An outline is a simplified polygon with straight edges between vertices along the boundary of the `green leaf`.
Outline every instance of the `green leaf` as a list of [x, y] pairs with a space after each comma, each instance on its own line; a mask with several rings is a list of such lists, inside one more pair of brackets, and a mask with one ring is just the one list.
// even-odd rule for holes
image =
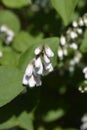
[[53, 111], [55, 110], [48, 111], [48, 112], [43, 118], [44, 121], [49, 122], [54, 121], [60, 118], [64, 115], [64, 110], [60, 109], [57, 110]]
[[57, 64], [57, 51], [59, 40], [59, 39], [55, 37], [53, 38], [47, 38], [43, 40], [33, 43], [33, 45], [29, 47], [25, 53], [20, 57], [19, 64], [19, 68], [21, 68], [24, 74], [25, 69], [29, 62], [33, 61], [32, 60], [35, 56], [34, 52], [35, 48], [39, 47], [40, 46], [47, 45], [51, 48], [54, 53], [54, 57], [52, 58], [52, 62], [53, 66], [56, 66]]
[[80, 48], [81, 52], [86, 53], [87, 51], [87, 28], [84, 34], [84, 37], [81, 44]]
[[30, 113], [24, 112], [19, 116], [18, 120], [19, 124], [20, 127], [26, 130], [34, 130], [33, 123], [33, 113]]
[[19, 54], [18, 54], [15, 52], [9, 47], [4, 47], [2, 51], [3, 52], [3, 56], [4, 57], [0, 58], [0, 61], [1, 65], [7, 65], [12, 66], [16, 66], [18, 62], [19, 58]]
[[8, 7], [13, 8], [20, 8], [24, 6], [29, 5], [31, 2], [31, 0], [2, 0], [3, 4]]
[[6, 25], [7, 27], [11, 29], [16, 33], [20, 30], [20, 23], [18, 17], [12, 12], [8, 10], [1, 10], [0, 13], [0, 27], [2, 25]]
[[70, 21], [72, 14], [78, 2], [78, 0], [51, 0], [53, 6], [62, 18], [64, 22], [65, 25], [67, 25]]
[[8, 129], [13, 127], [16, 126], [17, 126], [17, 120], [15, 116], [12, 116], [10, 119], [3, 123], [0, 123], [0, 130], [4, 129]]
[[8, 103], [18, 95], [20, 94], [21, 91], [22, 93], [23, 88], [22, 84], [22, 80], [21, 73], [18, 69], [14, 68], [1, 66], [0, 69], [0, 107]]

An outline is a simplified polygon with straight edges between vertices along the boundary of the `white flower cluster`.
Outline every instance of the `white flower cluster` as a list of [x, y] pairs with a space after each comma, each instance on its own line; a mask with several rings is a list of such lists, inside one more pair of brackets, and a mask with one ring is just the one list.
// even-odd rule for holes
[[40, 75], [41, 76], [44, 76], [46, 73], [51, 72], [53, 71], [53, 67], [51, 61], [51, 57], [55, 56], [54, 55], [53, 51], [49, 48], [51, 47], [44, 45], [46, 46], [36, 48], [34, 52], [35, 53], [35, 57], [32, 62], [32, 63], [29, 64], [26, 69], [25, 72], [23, 79], [23, 85], [26, 85], [30, 87], [39, 86], [42, 84], [41, 79]]
[[61, 35], [60, 40], [60, 47], [58, 49], [58, 56], [60, 60], [63, 60], [64, 58], [64, 56], [68, 56], [68, 49], [71, 48], [76, 51], [78, 48], [78, 44], [76, 42], [79, 37], [79, 36], [83, 34], [83, 27], [87, 27], [87, 13], [82, 16], [84, 17], [80, 17], [78, 21], [73, 21], [72, 26], [72, 28], [70, 28], [66, 31], [65, 35]]
[[83, 114], [85, 115], [81, 118], [82, 124], [80, 127], [80, 130], [87, 130], [87, 114]]
[[0, 28], [0, 34], [1, 38], [3, 38], [6, 45], [9, 45], [12, 41], [14, 37], [14, 32], [5, 25], [2, 25]]

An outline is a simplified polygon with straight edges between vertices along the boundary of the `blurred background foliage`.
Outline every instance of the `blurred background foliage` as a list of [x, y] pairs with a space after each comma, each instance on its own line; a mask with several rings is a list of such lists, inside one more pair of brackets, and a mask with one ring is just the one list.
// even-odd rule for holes
[[[0, 66], [1, 64], [0, 73], [0, 130], [79, 130], [82, 122], [81, 121], [82, 116], [87, 112], [87, 104], [86, 106], [87, 94], [85, 93], [81, 94], [78, 90], [79, 83], [83, 81], [83, 77], [82, 70], [78, 67], [76, 67], [74, 73], [70, 74], [67, 70], [61, 70], [61, 74], [57, 68], [54, 72], [41, 79], [43, 80], [43, 85], [40, 87], [36, 87], [32, 89], [28, 88], [26, 89], [21, 85], [21, 81], [23, 76], [23, 72], [19, 73], [18, 66], [21, 66], [25, 64], [25, 60], [27, 56], [30, 56], [30, 60], [33, 57], [32, 46], [37, 46], [45, 38], [49, 38], [48, 40], [47, 42], [53, 42], [53, 47], [58, 42], [54, 39], [49, 39], [52, 37], [60, 37], [61, 34], [65, 32], [66, 29], [70, 26], [72, 21], [77, 19], [84, 14], [87, 10], [87, 0], [65, 0], [65, 4], [63, 0], [4, 0], [0, 0], [0, 26], [5, 25], [14, 32], [15, 36], [10, 46], [6, 45], [2, 38], [0, 38], [0, 51], [3, 52], [3, 57], [0, 58]], [[87, 47], [86, 43], [87, 39], [87, 31], [85, 34], [85, 38], [83, 38], [82, 43], [81, 50], [84, 56], [83, 60], [85, 65], [87, 64], [86, 57], [87, 51]]]

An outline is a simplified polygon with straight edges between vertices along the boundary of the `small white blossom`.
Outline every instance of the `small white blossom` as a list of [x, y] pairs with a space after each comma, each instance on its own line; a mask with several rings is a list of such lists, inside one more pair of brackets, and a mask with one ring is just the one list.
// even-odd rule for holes
[[77, 21], [73, 21], [72, 26], [74, 27], [78, 27], [78, 25]]
[[63, 55], [66, 56], [68, 55], [68, 51], [67, 48], [63, 48]]
[[34, 55], [39, 55], [41, 53], [42, 49], [39, 47], [37, 47], [34, 52], [36, 54]]
[[66, 39], [65, 36], [62, 35], [60, 38], [60, 43], [63, 47], [66, 43]]
[[80, 27], [84, 26], [84, 22], [82, 18], [80, 17], [78, 21], [79, 26], [82, 26]]
[[7, 26], [6, 25], [2, 25], [0, 28], [0, 32], [6, 32], [7, 30]]
[[77, 38], [78, 36], [76, 32], [72, 31], [70, 31], [70, 38], [73, 39]]
[[76, 30], [78, 34], [81, 34], [79, 35], [83, 34], [83, 30], [81, 28], [77, 28]]
[[87, 25], [87, 12], [83, 17], [83, 20], [86, 27]]
[[29, 77], [25, 74], [24, 73], [23, 82], [22, 80], [23, 85], [28, 85], [28, 83]]
[[83, 70], [84, 76], [86, 80], [87, 78], [87, 68], [86, 66]]
[[54, 55], [53, 51], [49, 48], [51, 47], [45, 46], [44, 49], [45, 52], [48, 57], [53, 57]]
[[50, 59], [48, 58], [46, 54], [43, 55], [44, 60], [46, 63], [50, 63]]
[[69, 47], [75, 50], [79, 49], [78, 48], [78, 45], [77, 44], [73, 42], [73, 43], [70, 44]]
[[1, 50], [0, 52], [0, 58], [4, 57], [3, 56], [3, 52]]
[[43, 73], [43, 67], [42, 62], [40, 56], [39, 58], [35, 58], [34, 62], [35, 68], [36, 73], [42, 75]]
[[53, 67], [51, 63], [45, 63], [44, 61], [44, 66], [45, 68], [44, 69], [49, 72], [52, 72], [53, 71]]
[[62, 61], [63, 57], [63, 50], [60, 48], [59, 47], [57, 54], [58, 52], [58, 56]]
[[31, 64], [29, 64], [26, 69], [25, 72], [25, 73], [27, 76], [31, 76], [33, 72], [33, 65]]
[[33, 75], [29, 78], [28, 83], [30, 87], [34, 87], [36, 84], [36, 82]]

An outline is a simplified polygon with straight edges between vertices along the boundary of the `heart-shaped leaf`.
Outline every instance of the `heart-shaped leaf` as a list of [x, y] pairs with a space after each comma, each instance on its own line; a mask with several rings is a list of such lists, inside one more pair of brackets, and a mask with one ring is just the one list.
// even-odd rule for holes
[[78, 2], [78, 0], [51, 0], [53, 6], [62, 18], [64, 22], [65, 25], [67, 25], [70, 21], [71, 16]]

